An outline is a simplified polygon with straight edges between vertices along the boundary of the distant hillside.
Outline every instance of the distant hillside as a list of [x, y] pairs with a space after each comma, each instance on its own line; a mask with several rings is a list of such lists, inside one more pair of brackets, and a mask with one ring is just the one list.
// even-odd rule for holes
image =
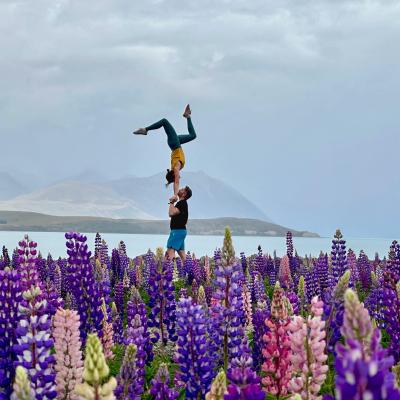
[[[75, 176], [73, 180], [66, 180], [23, 194], [19, 190], [14, 190], [15, 195], [10, 197], [10, 190], [8, 190], [8, 197], [0, 198], [0, 210], [36, 212], [46, 214], [65, 216], [89, 216], [113, 218], [144, 219], [163, 219], [167, 218], [168, 199], [171, 195], [172, 188], [166, 188], [164, 174], [159, 174], [144, 178], [130, 177], [113, 180], [107, 180], [93, 172]], [[228, 185], [201, 172], [185, 172], [182, 176], [182, 185], [190, 185], [193, 191], [193, 196], [190, 202], [190, 212], [191, 218], [203, 219], [234, 216], [240, 218], [249, 218], [270, 221], [268, 217], [253, 203], [240, 193]]]
[[[110, 233], [156, 234], [167, 234], [169, 231], [169, 221], [165, 220], [149, 220], [117, 219], [75, 216], [65, 217], [52, 216], [43, 214], [26, 212], [0, 211], [0, 231], [23, 231], [64, 232], [72, 230], [89, 233], [93, 232]], [[189, 221], [188, 227], [190, 234], [199, 235], [222, 235], [226, 226], [230, 227], [233, 235], [242, 236], [284, 236], [288, 230], [291, 230], [294, 236], [311, 237], [318, 237], [317, 234], [304, 231], [297, 231], [276, 224], [254, 219], [232, 218], [203, 219], [193, 219]]]
[[16, 179], [7, 172], [0, 172], [0, 200], [7, 200], [26, 192], [26, 188]]

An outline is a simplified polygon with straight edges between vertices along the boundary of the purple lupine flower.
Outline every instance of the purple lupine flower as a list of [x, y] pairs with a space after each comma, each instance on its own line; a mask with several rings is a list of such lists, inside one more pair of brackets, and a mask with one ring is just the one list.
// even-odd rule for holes
[[171, 263], [167, 258], [164, 262], [160, 262], [158, 268], [151, 271], [151, 274], [149, 282], [149, 306], [151, 309], [148, 322], [148, 326], [151, 328], [155, 328], [152, 333], [152, 342], [155, 343], [161, 340], [161, 344], [165, 346], [169, 339], [173, 342], [177, 340], [175, 329], [175, 308], [176, 308], [174, 292], [174, 286], [172, 280], [172, 272]]
[[192, 257], [190, 253], [188, 253], [185, 259], [183, 268], [184, 270], [184, 276], [188, 285], [190, 286], [191, 285], [194, 278], [193, 268], [194, 264]]
[[4, 269], [11, 266], [11, 261], [9, 255], [8, 250], [3, 244], [2, 251], [2, 269]]
[[350, 277], [349, 286], [354, 288], [356, 284], [359, 280], [359, 270], [357, 264], [357, 258], [355, 254], [352, 249], [349, 249], [347, 253], [347, 268], [349, 269], [350, 273]]
[[27, 234], [21, 242], [19, 242], [19, 247], [18, 252], [19, 256], [18, 263], [18, 269], [20, 273], [21, 277], [21, 289], [24, 291], [29, 290], [31, 286], [39, 286], [41, 282], [40, 279], [36, 263], [37, 257], [37, 243], [30, 240]]
[[316, 265], [316, 273], [318, 281], [320, 286], [321, 296], [324, 301], [326, 301], [325, 298], [325, 294], [328, 289], [329, 291], [329, 278], [328, 267], [329, 269], [328, 260], [328, 255], [321, 252], [317, 260]]
[[32, 287], [23, 293], [23, 300], [19, 307], [19, 322], [16, 331], [16, 343], [14, 346], [14, 350], [17, 356], [15, 366], [21, 365], [26, 369], [31, 381], [31, 386], [36, 396], [36, 400], [45, 400], [55, 398], [57, 394], [55, 385], [54, 356], [50, 354], [53, 346], [53, 340], [51, 337], [51, 320], [47, 310], [47, 302], [45, 298], [44, 300], [40, 287]]
[[121, 255], [121, 253], [124, 254], [126, 257], [127, 253], [126, 246], [125, 242], [121, 240], [119, 244], [119, 245], [118, 249]]
[[394, 358], [396, 363], [400, 361], [400, 290], [398, 290], [400, 283], [395, 283], [390, 273], [385, 273], [384, 280], [380, 289], [380, 310], [383, 322], [382, 326], [386, 331], [390, 338], [389, 352]]
[[186, 383], [186, 399], [196, 399], [208, 392], [212, 379], [212, 365], [208, 353], [209, 349], [208, 340], [206, 334], [206, 320], [204, 311], [202, 307], [194, 304], [191, 298], [179, 300], [177, 311], [177, 330], [178, 338], [177, 345], [176, 362], [179, 366], [179, 371], [180, 380]]
[[133, 344], [137, 347], [136, 362], [136, 370], [137, 370], [135, 386], [135, 395], [140, 397], [143, 392], [144, 388], [145, 365], [147, 356], [145, 351], [146, 341], [146, 335], [145, 328], [142, 323], [140, 315], [136, 314], [129, 327], [126, 332], [125, 345]]
[[87, 334], [91, 332], [102, 332], [102, 323], [103, 317], [101, 309], [102, 301], [98, 284], [95, 280], [94, 275], [93, 267], [90, 262], [91, 253], [88, 249], [86, 236], [73, 232], [65, 233], [68, 258], [68, 265], [69, 283], [72, 295], [76, 303], [77, 310], [80, 316], [81, 325], [80, 329], [82, 341], [86, 339]]
[[118, 311], [122, 320], [124, 317], [124, 288], [123, 283], [124, 282], [120, 281], [115, 285], [115, 295], [114, 293], [115, 300], [114, 300]]
[[245, 276], [248, 269], [248, 266], [246, 257], [244, 252], [241, 252], [240, 255], [241, 263], [243, 271], [243, 273]]
[[191, 291], [192, 296], [191, 296], [196, 304], [197, 302], [199, 288], [199, 285], [196, 279], [194, 279], [191, 286], [192, 286]]
[[15, 361], [15, 353], [12, 348], [16, 342], [15, 332], [18, 322], [18, 306], [22, 299], [22, 294], [20, 284], [20, 276], [18, 272], [7, 267], [5, 271], [0, 271], [0, 399], [3, 400], [9, 399], [12, 391], [12, 386], [14, 379], [14, 370], [13, 365]]
[[40, 252], [36, 260], [36, 268], [38, 272], [39, 276], [39, 278], [41, 281], [45, 281], [48, 277], [48, 273], [46, 265], [46, 260], [42, 258]]
[[275, 285], [276, 281], [276, 272], [275, 265], [274, 261], [271, 256], [268, 256], [266, 263], [266, 271], [269, 285], [273, 287]]
[[113, 249], [112, 251], [110, 268], [111, 276], [111, 284], [113, 288], [114, 286], [119, 279], [120, 275], [120, 255], [117, 249]]
[[123, 323], [123, 321], [119, 312], [118, 311], [114, 302], [112, 302], [111, 305], [111, 323], [112, 321], [114, 336], [113, 334], [114, 342], [118, 344], [122, 344], [124, 340]]
[[61, 257], [57, 260], [57, 264], [60, 270], [61, 276], [61, 282], [60, 280], [61, 286], [61, 297], [64, 298], [69, 290], [69, 284], [67, 274], [67, 260]]
[[266, 319], [270, 317], [269, 307], [261, 307], [259, 305], [253, 315], [253, 325], [254, 329], [253, 336], [253, 365], [256, 371], [260, 371], [263, 360], [262, 350], [264, 346], [263, 336], [267, 333], [268, 329], [265, 323]]
[[100, 251], [102, 243], [101, 235], [97, 232], [95, 236], [95, 254], [94, 254], [96, 259], [100, 259]]
[[359, 279], [361, 286], [363, 290], [367, 291], [370, 289], [371, 283], [371, 273], [372, 267], [367, 256], [366, 255], [362, 250], [357, 261], [357, 266]]
[[228, 372], [227, 376], [230, 383], [227, 388], [228, 393], [224, 396], [224, 400], [264, 400], [265, 394], [262, 390], [260, 384], [261, 380], [252, 369], [253, 361], [251, 355], [247, 352], [248, 346], [246, 345], [243, 350], [244, 350], [239, 358], [235, 358], [232, 363], [232, 367]]
[[145, 340], [144, 348], [146, 352], [146, 363], [153, 361], [153, 348], [148, 330], [148, 319], [147, 314], [146, 307], [142, 299], [138, 290], [133, 286], [130, 299], [127, 304], [127, 326], [130, 327], [135, 316], [137, 313], [140, 317], [141, 323], [144, 329], [143, 333]]
[[212, 353], [216, 366], [223, 365], [226, 371], [228, 367], [228, 364], [236, 357], [240, 356], [240, 350], [244, 335], [244, 329], [245, 317], [243, 309], [241, 289], [238, 283], [242, 280], [242, 269], [240, 264], [229, 265], [225, 266], [220, 261], [215, 267], [215, 283], [216, 290], [213, 295], [211, 311], [211, 319], [210, 334], [212, 341]]
[[170, 377], [167, 364], [161, 362], [161, 364], [155, 377], [152, 381], [152, 386], [150, 390], [150, 394], [152, 395], [154, 400], [173, 400], [177, 399], [179, 394], [173, 389], [169, 387], [170, 381]]
[[317, 274], [316, 267], [315, 267], [308, 269], [305, 274], [305, 289], [306, 287], [305, 295], [308, 302], [311, 302], [311, 299], [316, 296], [321, 297], [321, 292]]
[[347, 267], [346, 246], [346, 242], [343, 238], [342, 232], [338, 229], [336, 232], [332, 241], [331, 259], [332, 263], [331, 275], [330, 280], [331, 278], [331, 286], [336, 285], [341, 277], [345, 271]]
[[266, 296], [264, 283], [261, 275], [258, 271], [254, 273], [253, 278], [253, 293], [254, 301], [257, 303], [266, 301]]
[[13, 251], [11, 265], [13, 269], [17, 269], [19, 265], [19, 260], [20, 256], [19, 253], [18, 248], [14, 249]]
[[345, 295], [345, 315], [342, 333], [345, 339], [345, 344], [338, 343], [336, 347], [337, 356], [335, 361], [336, 377], [336, 391], [339, 398], [344, 399], [349, 399], [362, 400], [367, 397], [373, 399], [391, 399], [395, 400], [400, 398], [400, 390], [396, 389], [394, 383], [394, 376], [390, 369], [393, 364], [393, 357], [387, 357], [386, 350], [382, 349], [380, 342], [381, 336], [378, 328], [374, 329], [367, 310], [364, 307], [359, 301], [356, 294], [349, 288]]
[[124, 358], [121, 366], [120, 371], [117, 377], [118, 386], [115, 390], [115, 395], [118, 400], [140, 400], [141, 391], [140, 393], [137, 392], [137, 388], [138, 370], [136, 363], [137, 352], [137, 348], [135, 344], [131, 343], [126, 348]]
[[341, 336], [340, 329], [343, 323], [344, 305], [344, 294], [349, 285], [350, 271], [347, 270], [341, 277], [333, 290], [334, 291], [326, 291], [324, 307], [324, 312], [326, 319], [327, 341], [326, 339], [329, 351], [333, 351], [337, 342], [338, 342]]

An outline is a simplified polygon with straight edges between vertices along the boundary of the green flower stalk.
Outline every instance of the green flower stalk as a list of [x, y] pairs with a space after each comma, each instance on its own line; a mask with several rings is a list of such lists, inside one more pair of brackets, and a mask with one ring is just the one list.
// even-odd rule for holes
[[400, 388], [400, 362], [392, 368], [393, 372], [395, 376], [397, 387]]
[[222, 250], [222, 258], [223, 264], [224, 266], [231, 265], [234, 263], [235, 257], [235, 252], [232, 241], [231, 232], [230, 228], [226, 226], [225, 231], [224, 240]]
[[103, 383], [108, 377], [109, 373], [109, 368], [106, 361], [101, 343], [96, 334], [89, 334], [86, 345], [86, 355], [84, 365], [84, 370], [83, 375], [84, 383], [76, 386], [76, 393], [84, 400], [115, 400], [114, 391], [117, 385], [117, 380], [112, 376], [107, 382]]
[[364, 306], [359, 300], [357, 294], [351, 289], [347, 289], [344, 296], [344, 302], [346, 313], [345, 311], [343, 324], [341, 330], [342, 335], [347, 339], [350, 339], [359, 341], [366, 356], [370, 348], [371, 338], [374, 331], [368, 310]]
[[227, 392], [226, 376], [224, 371], [222, 369], [213, 381], [209, 392], [206, 394], [205, 399], [208, 400], [223, 400], [224, 396]]
[[305, 297], [305, 291], [306, 289], [305, 284], [305, 280], [303, 275], [301, 275], [299, 280], [298, 289], [297, 295], [299, 300], [299, 315], [303, 315], [305, 307], [306, 302]]
[[34, 400], [35, 396], [34, 392], [31, 388], [31, 385], [27, 373], [26, 369], [21, 366], [17, 366], [16, 371], [15, 382], [13, 386], [14, 391], [11, 396], [11, 400]]

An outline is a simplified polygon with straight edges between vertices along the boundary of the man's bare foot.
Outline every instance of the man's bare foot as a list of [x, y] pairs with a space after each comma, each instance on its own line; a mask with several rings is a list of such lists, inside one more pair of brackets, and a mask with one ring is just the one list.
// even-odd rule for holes
[[139, 135], [147, 135], [147, 130], [144, 128], [140, 128], [136, 130], [132, 133], [134, 134]]
[[189, 105], [189, 103], [186, 107], [184, 112], [183, 115], [184, 118], [190, 118], [191, 116], [191, 110]]

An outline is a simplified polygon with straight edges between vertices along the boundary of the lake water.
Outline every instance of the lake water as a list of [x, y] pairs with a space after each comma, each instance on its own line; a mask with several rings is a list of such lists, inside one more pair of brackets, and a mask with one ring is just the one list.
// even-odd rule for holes
[[[123, 240], [126, 244], [128, 255], [131, 257], [145, 253], [149, 248], [154, 250], [158, 247], [166, 247], [167, 235], [120, 234], [119, 234], [101, 234], [102, 238], [107, 242], [110, 250], [118, 246], [119, 241]], [[259, 244], [265, 253], [272, 253], [275, 249], [279, 257], [286, 253], [286, 239], [282, 237], [253, 237], [233, 236], [233, 243], [238, 256], [242, 250], [247, 256], [256, 253]], [[30, 238], [38, 243], [38, 248], [44, 257], [50, 252], [53, 257], [66, 257], [65, 237], [63, 232], [29, 232]], [[377, 251], [381, 258], [386, 255], [393, 239], [373, 238], [345, 238], [347, 247], [358, 253], [361, 249], [372, 259]], [[206, 254], [212, 255], [215, 249], [223, 245], [223, 236], [197, 236], [189, 235], [186, 241], [186, 250], [193, 252], [199, 257]], [[302, 256], [309, 254], [317, 256], [321, 250], [329, 253], [331, 249], [331, 238], [301, 238], [293, 237], [295, 250]], [[15, 248], [24, 235], [24, 232], [4, 232], [0, 231], [0, 248], [4, 245], [10, 250]], [[93, 252], [95, 234], [89, 233], [88, 238], [89, 247]]]

